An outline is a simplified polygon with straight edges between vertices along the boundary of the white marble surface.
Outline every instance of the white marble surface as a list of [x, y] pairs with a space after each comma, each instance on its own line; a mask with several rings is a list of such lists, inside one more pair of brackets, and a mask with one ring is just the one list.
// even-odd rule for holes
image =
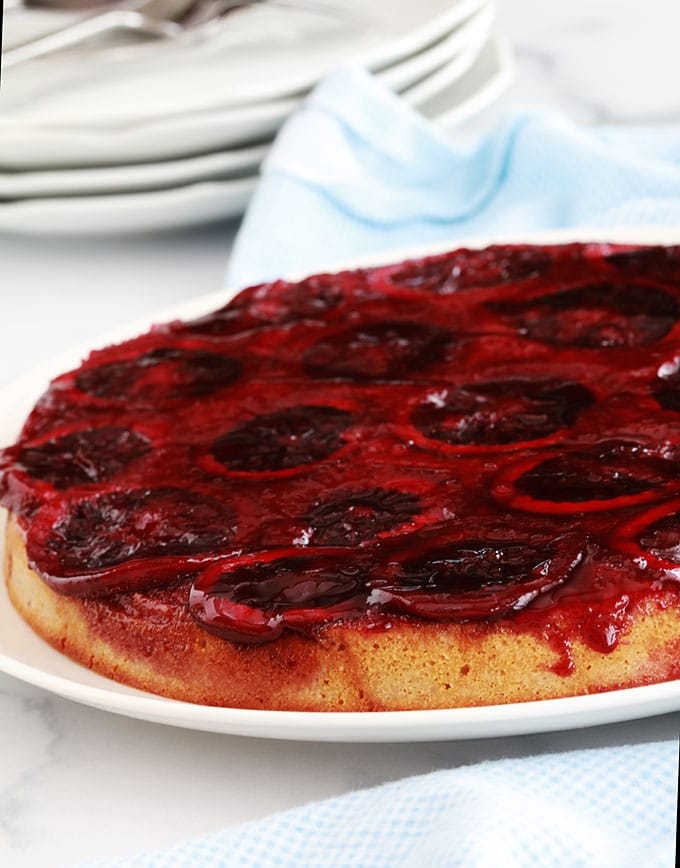
[[[261, 741], [180, 730], [136, 721], [85, 708], [0, 674], [0, 864], [20, 868], [69, 866], [77, 861], [170, 844], [177, 839], [232, 824], [315, 799], [407, 775], [507, 755], [677, 737], [680, 715], [559, 734], [470, 742], [408, 745], [348, 746]], [[63, 349], [157, 309], [220, 287], [234, 228], [233, 223], [171, 235], [82, 241], [0, 236], [0, 385]], [[583, 122], [652, 123], [680, 121], [680, 54], [677, 50], [680, 10], [677, 0], [571, 0], [543, 3], [533, 0], [501, 0], [500, 22], [516, 47], [519, 77], [504, 103], [550, 107]]]

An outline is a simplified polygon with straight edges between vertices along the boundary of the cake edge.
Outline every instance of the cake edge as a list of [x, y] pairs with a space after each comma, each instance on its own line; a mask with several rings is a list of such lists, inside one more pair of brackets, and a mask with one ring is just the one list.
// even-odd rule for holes
[[127, 595], [125, 606], [112, 599], [82, 599], [63, 596], [51, 589], [29, 565], [22, 530], [15, 516], [8, 516], [5, 545], [5, 577], [11, 604], [38, 636], [72, 660], [114, 681], [168, 698], [211, 706], [272, 710], [340, 712], [437, 709], [495, 705], [588, 694], [680, 679], [680, 601], [673, 589], [646, 597], [630, 614], [616, 646], [607, 653], [597, 652], [578, 640], [569, 643], [569, 673], [548, 635], [519, 629], [512, 619], [490, 622], [435, 623], [400, 618], [378, 626], [362, 620], [327, 625], [314, 640], [290, 632], [274, 642], [255, 646], [238, 645], [210, 634], [193, 622], [186, 607], [170, 600], [155, 611], [153, 592]]

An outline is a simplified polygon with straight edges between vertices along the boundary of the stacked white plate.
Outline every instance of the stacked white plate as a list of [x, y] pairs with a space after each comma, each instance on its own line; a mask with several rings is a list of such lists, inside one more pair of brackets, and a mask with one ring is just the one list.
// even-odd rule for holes
[[[303, 0], [275, 0], [231, 13], [219, 28], [201, 38], [189, 33], [173, 39], [81, 44], [76, 48], [4, 68], [0, 96], [0, 230], [59, 233], [87, 233], [139, 231], [199, 223], [241, 214], [256, 184], [259, 167], [276, 132], [318, 80], [340, 63], [355, 62], [367, 67], [427, 118], [448, 129], [480, 112], [502, 94], [512, 75], [509, 48], [493, 31], [494, 7], [490, 0], [321, 0], [327, 11]], [[17, 4], [5, 12], [4, 48], [8, 50], [89, 14], [26, 8]]]

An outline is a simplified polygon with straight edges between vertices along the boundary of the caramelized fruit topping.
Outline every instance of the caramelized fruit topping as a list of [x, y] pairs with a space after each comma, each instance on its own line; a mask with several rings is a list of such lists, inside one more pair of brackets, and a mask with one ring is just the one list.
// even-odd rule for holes
[[67, 516], [53, 524], [46, 546], [58, 557], [63, 569], [68, 572], [99, 570], [136, 558], [186, 555], [224, 549], [234, 537], [236, 530], [236, 515], [227, 504], [185, 489], [168, 487], [107, 493], [77, 502]]
[[306, 352], [303, 359], [303, 366], [311, 377], [357, 380], [408, 380], [416, 373], [440, 360], [452, 338], [449, 332], [429, 323], [395, 321], [368, 323], [324, 337]]
[[270, 552], [244, 558], [229, 565], [217, 564], [207, 569], [193, 585], [190, 596], [190, 610], [194, 618], [212, 632], [234, 641], [261, 642], [277, 638], [286, 628], [307, 633], [323, 623], [347, 616], [354, 617], [363, 612], [366, 594], [362, 558], [356, 558], [356, 549], [349, 558], [346, 550], [328, 549], [322, 552], [302, 553], [293, 549]]
[[547, 251], [538, 247], [518, 247], [490, 247], [484, 250], [463, 250], [432, 257], [424, 262], [406, 263], [389, 269], [389, 281], [394, 286], [411, 288], [427, 292], [447, 294], [461, 289], [491, 285], [503, 281], [523, 280], [535, 277], [551, 265], [551, 257]]
[[420, 511], [418, 496], [397, 490], [376, 488], [351, 490], [329, 500], [324, 500], [314, 507], [306, 517], [310, 529], [309, 542], [315, 545], [344, 546], [352, 546], [376, 536], [379, 532], [388, 531], [407, 522]]
[[80, 390], [98, 398], [150, 402], [162, 402], [182, 398], [194, 398], [209, 394], [234, 382], [241, 375], [241, 366], [235, 359], [214, 352], [187, 350], [170, 347], [160, 347], [133, 358], [85, 368], [78, 373], [75, 382]]
[[522, 301], [494, 302], [492, 308], [511, 318], [520, 333], [534, 340], [560, 345], [588, 348], [616, 348], [650, 344], [665, 336], [677, 321], [680, 310], [676, 299], [663, 290], [643, 283], [602, 282], [565, 289], [532, 300]]
[[636, 602], [678, 582], [680, 534], [680, 430], [672, 412], [680, 408], [675, 360], [680, 355], [672, 337], [680, 312], [680, 248], [635, 248], [577, 244], [552, 247], [510, 246], [458, 251], [398, 265], [251, 287], [218, 311], [193, 322], [160, 326], [148, 335], [95, 355], [76, 372], [58, 379], [37, 405], [18, 444], [0, 453], [0, 500], [25, 517], [30, 561], [51, 586], [73, 596], [110, 595], [154, 587], [145, 605], [162, 605], [164, 588], [174, 601], [192, 581], [189, 609], [200, 626], [236, 642], [268, 642], [288, 629], [313, 636], [340, 619], [375, 630], [401, 619], [503, 620], [514, 629], [545, 630], [544, 609], [555, 607], [552, 640], [566, 648], [574, 636], [605, 652], [614, 647]]
[[656, 555], [664, 560], [680, 564], [680, 513], [675, 512], [670, 515], [665, 516], [644, 529], [639, 538], [639, 543], [642, 548]]
[[572, 448], [560, 454], [549, 457], [537, 456], [533, 465], [528, 467], [517, 477], [515, 484], [520, 496], [524, 495], [536, 503], [571, 504], [576, 510], [590, 508], [620, 508], [661, 495], [660, 489], [680, 483], [680, 466], [677, 461], [650, 452], [638, 444], [626, 441], [608, 440], [586, 448]]
[[384, 605], [429, 619], [486, 619], [500, 617], [525, 608], [535, 597], [567, 581], [583, 555], [583, 539], [574, 534], [552, 537], [532, 531], [509, 532], [501, 526], [485, 529], [485, 534], [445, 540], [450, 531], [439, 534], [440, 538], [429, 539], [427, 534], [420, 534], [399, 552], [392, 564], [394, 576], [375, 583], [378, 592], [373, 596]]
[[327, 458], [339, 449], [343, 442], [342, 433], [352, 420], [351, 413], [333, 407], [320, 405], [305, 405], [285, 409], [259, 416], [242, 424], [228, 432], [215, 441], [211, 451], [214, 458], [228, 469], [248, 473], [259, 473], [283, 470], [313, 463]]
[[16, 451], [16, 467], [22, 469], [33, 478], [50, 484], [60, 491], [83, 484], [101, 482], [114, 476], [131, 463], [145, 455], [152, 447], [146, 437], [122, 427], [105, 426], [103, 427], [80, 430], [34, 445], [19, 447]]
[[414, 425], [428, 438], [455, 445], [496, 445], [541, 439], [573, 424], [583, 410], [595, 402], [594, 396], [585, 386], [571, 382], [508, 379], [465, 385], [433, 393], [414, 410], [411, 417]]
[[224, 638], [247, 635], [250, 642], [268, 641], [287, 629], [310, 634], [325, 623], [359, 617], [367, 612], [378, 623], [391, 613], [405, 613], [428, 619], [452, 620], [496, 618], [525, 608], [535, 597], [567, 581], [583, 555], [583, 541], [572, 533], [550, 538], [536, 533], [510, 535], [504, 528], [489, 528], [483, 537], [459, 537], [446, 528], [433, 534], [431, 530], [415, 532], [396, 542], [365, 549], [332, 548], [318, 553], [273, 550], [228, 564], [213, 564], [194, 583], [189, 601], [194, 618]]

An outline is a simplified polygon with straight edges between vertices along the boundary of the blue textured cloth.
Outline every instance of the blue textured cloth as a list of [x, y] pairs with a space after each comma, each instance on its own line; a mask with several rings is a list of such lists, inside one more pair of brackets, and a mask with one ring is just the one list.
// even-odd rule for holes
[[[267, 161], [262, 180], [237, 239], [228, 277], [229, 286], [239, 286], [369, 253], [421, 243], [567, 227], [680, 224], [680, 130], [582, 130], [552, 116], [529, 114], [509, 118], [483, 140], [463, 145], [441, 135], [364, 72], [347, 68], [325, 81], [283, 130]], [[247, 866], [319, 866], [333, 868], [432, 866], [583, 868], [670, 868], [674, 863], [678, 762], [678, 742], [662, 742], [494, 761], [436, 772], [309, 805], [178, 845], [173, 849], [97, 865], [118, 868], [241, 868]]]
[[91, 868], [305, 868], [545, 868], [673, 868], [678, 748], [677, 742], [667, 742], [572, 752], [483, 763], [411, 778], [302, 807], [181, 844], [166, 852], [149, 852], [113, 862], [101, 862]]
[[504, 235], [557, 228], [680, 225], [680, 127], [657, 129], [587, 129], [576, 127], [558, 116], [532, 113], [513, 115], [480, 141], [457, 143], [454, 135], [444, 136], [363, 70], [346, 67], [322, 83], [282, 131], [265, 164], [262, 181], [249, 208], [231, 258], [227, 284], [237, 287], [286, 274], [313, 270], [344, 259], [422, 243]]

